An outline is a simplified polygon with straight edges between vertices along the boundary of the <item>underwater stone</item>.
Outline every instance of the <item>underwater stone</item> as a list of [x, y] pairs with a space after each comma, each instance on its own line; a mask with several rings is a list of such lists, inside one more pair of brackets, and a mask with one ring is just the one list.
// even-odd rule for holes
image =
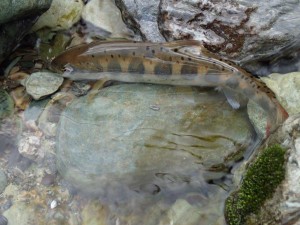
[[[204, 90], [200, 91], [191, 87], [177, 87], [157, 85], [124, 84], [105, 88], [100, 91], [91, 102], [86, 96], [73, 100], [62, 113], [57, 131], [57, 149], [56, 153], [58, 169], [62, 176], [81, 191], [93, 194], [100, 198], [104, 198], [106, 202], [123, 202], [132, 201], [146, 195], [158, 195], [162, 198], [169, 195], [180, 196], [187, 192], [200, 192], [208, 185], [205, 180], [223, 176], [223, 170], [217, 177], [218, 172], [203, 175], [203, 169], [222, 164], [238, 151], [243, 151], [243, 146], [248, 144], [251, 136], [244, 112], [233, 110], [226, 102], [224, 96], [211, 90]], [[159, 106], [159, 110], [152, 109], [153, 105]], [[160, 188], [154, 188], [151, 184], [155, 184]], [[211, 186], [210, 191], [216, 191]], [[188, 183], [183, 181], [187, 179]]]
[[27, 93], [31, 95], [35, 100], [38, 100], [43, 97], [47, 96], [56, 92], [63, 82], [64, 78], [61, 76], [57, 74], [48, 72], [38, 72], [31, 74], [29, 78], [28, 77], [25, 83]]

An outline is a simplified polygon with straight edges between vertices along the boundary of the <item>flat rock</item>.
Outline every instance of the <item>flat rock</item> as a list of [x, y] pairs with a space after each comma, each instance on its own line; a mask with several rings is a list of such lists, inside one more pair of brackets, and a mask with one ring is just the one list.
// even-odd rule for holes
[[[150, 201], [159, 198], [168, 201], [191, 192], [195, 192], [201, 195], [202, 191], [210, 193], [217, 191], [218, 187], [209, 185], [205, 180], [213, 180], [224, 176], [224, 171], [206, 172], [208, 168], [220, 168], [236, 153], [245, 150], [251, 138], [249, 123], [246, 119], [246, 112], [232, 110], [227, 103], [223, 95], [212, 90], [199, 90], [195, 88], [154, 85], [123, 84], [104, 88], [92, 101], [85, 96], [75, 100], [62, 112], [57, 133], [57, 161], [58, 169], [62, 176], [80, 190], [87, 193], [94, 194], [106, 203], [125, 203], [148, 199], [147, 196], [151, 195]], [[132, 206], [140, 208], [134, 203], [124, 206], [125, 210]]]

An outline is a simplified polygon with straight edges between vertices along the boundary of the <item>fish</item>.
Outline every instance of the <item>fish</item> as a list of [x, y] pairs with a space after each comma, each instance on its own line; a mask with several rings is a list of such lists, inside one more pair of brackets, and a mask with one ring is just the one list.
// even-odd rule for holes
[[267, 126], [266, 135], [268, 136], [278, 128], [289, 116], [287, 112], [277, 99], [273, 91], [266, 86], [262, 81], [231, 62], [223, 59], [210, 52], [202, 46], [201, 42], [194, 40], [185, 40], [162, 43], [142, 42], [123, 40], [116, 41], [97, 41], [72, 47], [68, 49], [56, 57], [51, 61], [50, 68], [54, 71], [60, 73], [66, 78], [74, 80], [101, 80], [106, 81], [111, 80], [125, 82], [144, 83], [208, 87], [216, 88], [223, 92], [232, 108], [237, 109], [245, 107], [249, 100], [258, 104], [267, 113]]

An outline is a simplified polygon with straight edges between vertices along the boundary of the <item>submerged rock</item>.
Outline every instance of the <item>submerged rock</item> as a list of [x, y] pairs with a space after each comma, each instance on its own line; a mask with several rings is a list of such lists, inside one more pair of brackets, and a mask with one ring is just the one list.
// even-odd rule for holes
[[28, 94], [29, 94], [36, 100], [38, 100], [43, 97], [47, 96], [56, 92], [61, 85], [63, 83], [64, 79], [63, 77], [58, 75], [58, 74], [46, 72], [37, 72], [32, 74], [31, 74], [29, 78], [25, 81], [26, 90]]
[[[250, 145], [251, 133], [246, 112], [236, 111], [230, 108], [223, 96], [211, 90], [200, 90], [189, 87], [178, 87], [154, 85], [123, 84], [102, 89], [92, 102], [87, 96], [73, 101], [62, 113], [57, 134], [57, 165], [62, 176], [80, 190], [97, 196], [106, 203], [127, 204], [121, 208], [125, 211], [132, 207], [140, 209], [135, 201], [154, 201], [158, 199], [168, 202], [173, 202], [180, 196], [185, 196], [189, 193], [193, 192], [213, 198], [213, 193], [218, 191], [218, 186], [207, 184], [226, 177], [226, 165]], [[205, 199], [205, 203], [209, 204], [210, 199]]]

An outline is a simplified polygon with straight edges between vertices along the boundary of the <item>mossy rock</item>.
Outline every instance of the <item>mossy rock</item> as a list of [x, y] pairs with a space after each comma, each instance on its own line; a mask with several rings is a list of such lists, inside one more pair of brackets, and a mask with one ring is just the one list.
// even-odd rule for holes
[[281, 183], [285, 176], [285, 150], [279, 145], [276, 144], [263, 150], [256, 161], [251, 165], [246, 173], [245, 177], [239, 190], [231, 194], [227, 199], [225, 203], [225, 214], [226, 220], [229, 225], [236, 225], [245, 224], [248, 215], [253, 213], [257, 213], [266, 200], [272, 196], [277, 186]]

